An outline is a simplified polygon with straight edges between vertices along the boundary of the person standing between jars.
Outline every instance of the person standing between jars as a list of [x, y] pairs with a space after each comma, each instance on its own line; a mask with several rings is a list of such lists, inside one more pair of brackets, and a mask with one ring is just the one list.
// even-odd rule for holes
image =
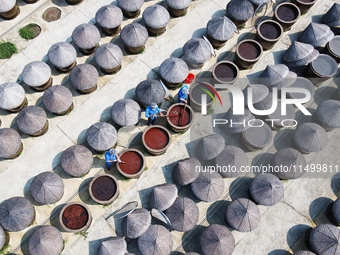
[[148, 126], [153, 125], [154, 125], [157, 117], [158, 112], [162, 117], [164, 116], [161, 111], [161, 110], [157, 105], [155, 102], [153, 102], [146, 108], [145, 115], [148, 119]]
[[109, 172], [110, 170], [110, 168], [113, 163], [118, 162], [118, 164], [123, 163], [125, 162], [121, 161], [118, 155], [118, 152], [114, 149], [110, 148], [112, 149], [110, 149], [105, 153], [105, 157], [106, 167]]
[[183, 85], [185, 86], [182, 86], [178, 93], [178, 103], [182, 103], [187, 104], [187, 100], [189, 93], [189, 87], [187, 85]]

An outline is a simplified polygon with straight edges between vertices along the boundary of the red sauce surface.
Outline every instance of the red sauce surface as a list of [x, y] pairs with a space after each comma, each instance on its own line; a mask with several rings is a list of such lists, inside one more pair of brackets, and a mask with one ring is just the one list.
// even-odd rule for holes
[[124, 152], [120, 157], [120, 159], [125, 163], [123, 164], [119, 164], [120, 170], [127, 174], [135, 174], [140, 171], [143, 165], [143, 160], [139, 153], [132, 151], [126, 151], [128, 152]]
[[277, 25], [272, 23], [266, 22], [268, 23], [263, 23], [260, 27], [260, 32], [262, 36], [268, 39], [277, 39], [280, 35], [280, 30], [277, 26]]
[[232, 80], [236, 77], [237, 73], [237, 72], [234, 66], [232, 66], [229, 64], [222, 63], [217, 65], [214, 71], [215, 72], [215, 76], [222, 81], [223, 81], [227, 82]]
[[239, 54], [245, 59], [250, 60], [256, 59], [260, 54], [260, 50], [258, 46], [258, 45], [255, 44], [250, 42], [243, 42], [245, 43], [241, 43], [238, 49]]
[[289, 5], [283, 5], [282, 7], [281, 5], [277, 11], [277, 13], [278, 17], [284, 21], [291, 21], [295, 20], [298, 16], [298, 11], [293, 7]]
[[116, 184], [112, 178], [105, 176], [101, 176], [94, 181], [92, 185], [92, 193], [95, 198], [101, 201], [106, 201], [112, 198], [116, 192]]
[[180, 127], [188, 125], [190, 122], [190, 111], [187, 107], [184, 111], [184, 106], [177, 105], [172, 108], [169, 113], [169, 121], [174, 125]]
[[164, 148], [168, 144], [169, 140], [168, 134], [164, 130], [157, 128], [150, 128], [146, 133], [144, 138], [145, 140], [146, 145], [150, 148], [156, 150], [160, 150]]
[[65, 226], [70, 229], [75, 230], [79, 229], [85, 226], [88, 220], [88, 214], [86, 210], [83, 206], [75, 204], [67, 207], [64, 211], [62, 215], [62, 221]]

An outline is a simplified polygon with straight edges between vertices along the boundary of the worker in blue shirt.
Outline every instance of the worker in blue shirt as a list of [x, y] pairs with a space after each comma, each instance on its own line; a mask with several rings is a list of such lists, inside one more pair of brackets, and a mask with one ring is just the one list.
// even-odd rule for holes
[[185, 104], [187, 103], [187, 99], [189, 92], [189, 87], [186, 85], [185, 85], [179, 90], [178, 95], [178, 103], [185, 103]]
[[118, 164], [121, 163], [125, 163], [121, 161], [118, 155], [118, 152], [114, 149], [111, 148], [111, 149], [106, 152], [105, 155], [106, 166], [108, 171], [110, 171], [110, 168], [113, 163], [118, 162]]
[[148, 119], [148, 126], [153, 125], [154, 125], [157, 117], [157, 113], [158, 113], [162, 116], [164, 116], [161, 111], [161, 110], [157, 105], [157, 104], [153, 102], [146, 108], [145, 115]]

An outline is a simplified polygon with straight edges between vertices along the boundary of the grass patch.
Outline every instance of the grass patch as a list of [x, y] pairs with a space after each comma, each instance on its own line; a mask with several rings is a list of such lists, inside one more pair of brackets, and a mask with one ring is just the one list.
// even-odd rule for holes
[[84, 237], [84, 241], [88, 236], [88, 232], [85, 230], [82, 231], [74, 233], [77, 235], [83, 236]]
[[6, 244], [8, 245], [3, 246], [3, 247], [0, 251], [0, 255], [4, 255], [9, 254], [10, 250], [10, 245]]
[[13, 54], [17, 53], [18, 49], [17, 48], [13, 43], [9, 42], [3, 42], [1, 43], [0, 44], [0, 59], [6, 59], [10, 58]]
[[24, 27], [20, 29], [19, 30], [19, 35], [23, 38], [27, 40], [34, 39], [36, 36], [35, 32], [34, 28], [35, 29], [37, 25], [35, 24], [29, 24]]

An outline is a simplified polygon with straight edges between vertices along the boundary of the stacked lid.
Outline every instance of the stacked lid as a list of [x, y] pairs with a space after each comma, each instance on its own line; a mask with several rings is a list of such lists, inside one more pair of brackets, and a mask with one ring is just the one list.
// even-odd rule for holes
[[311, 62], [317, 58], [320, 52], [315, 49], [314, 49], [313, 45], [296, 41], [294, 41], [291, 46], [287, 49], [283, 55], [283, 60], [288, 66], [293, 67], [302, 66], [307, 64]]
[[96, 21], [100, 26], [108, 29], [112, 29], [118, 27], [121, 23], [123, 20], [123, 15], [121, 9], [114, 5], [105, 5], [100, 8], [96, 13], [95, 17]]
[[295, 80], [297, 76], [294, 72], [289, 71], [289, 69], [286, 65], [282, 64], [279, 64], [275, 65], [267, 65], [267, 66], [260, 76], [259, 82], [271, 88], [271, 87], [275, 87], [279, 90], [283, 87], [289, 87]]
[[[262, 120], [256, 119], [251, 123], [255, 126], [250, 127], [246, 130], [242, 132], [242, 134], [243, 138], [247, 145], [249, 145], [251, 149], [261, 149], [268, 145], [271, 141], [273, 136], [272, 131], [269, 125], [263, 122]], [[260, 125], [263, 124], [262, 126]]]
[[97, 49], [94, 54], [94, 57], [95, 61], [100, 68], [105, 69], [113, 69], [117, 67], [122, 64], [121, 63], [123, 58], [123, 54], [120, 48], [116, 45], [111, 43], [107, 43], [107, 44], [100, 45]]
[[308, 26], [306, 28], [299, 37], [299, 41], [313, 45], [314, 47], [318, 47], [323, 45], [333, 39], [334, 35], [329, 26], [323, 24], [313, 23], [313, 22]]
[[141, 82], [137, 85], [135, 92], [137, 99], [137, 101], [146, 106], [150, 105], [153, 101], [157, 104], [161, 103], [164, 98], [166, 94], [166, 93], [160, 82], [157, 80], [148, 79]]
[[334, 3], [332, 6], [322, 18], [321, 22], [331, 27], [338, 26], [340, 25], [340, 4], [338, 3]]
[[251, 2], [247, 0], [232, 0], [226, 5], [227, 16], [235, 20], [242, 21], [246, 21], [251, 18], [254, 14], [254, 8]]
[[70, 44], [65, 42], [60, 42], [53, 44], [50, 48], [48, 52], [48, 58], [53, 65], [60, 68], [65, 68], [73, 64], [76, 59], [77, 55], [76, 49]]
[[304, 157], [298, 150], [291, 148], [283, 148], [276, 152], [273, 158], [272, 163], [273, 166], [281, 167], [285, 167], [289, 170], [287, 171], [281, 171], [275, 172], [275, 174], [278, 178], [283, 179], [295, 179], [300, 177], [304, 174], [304, 170], [306, 165], [306, 161]]
[[316, 114], [318, 118], [318, 120], [322, 123], [320, 124], [328, 129], [339, 128], [340, 126], [340, 102], [336, 100], [324, 100], [317, 108]]
[[94, 47], [99, 43], [100, 39], [100, 33], [96, 26], [89, 24], [84, 23], [76, 27], [73, 31], [72, 35], [72, 39], [77, 46], [82, 49], [90, 49]]
[[328, 140], [328, 136], [326, 132], [320, 125], [313, 123], [304, 123], [294, 130], [293, 139], [298, 149], [304, 153], [316, 152], [320, 151], [326, 147]]
[[137, 124], [141, 116], [141, 109], [137, 102], [131, 99], [123, 99], [116, 101], [111, 108], [111, 117], [113, 121], [117, 124], [121, 126], [126, 126], [133, 125]]
[[78, 177], [85, 175], [91, 168], [93, 164], [93, 156], [90, 150], [85, 147], [81, 145], [74, 145], [65, 150], [61, 156], [60, 163], [64, 171], [73, 176]]
[[16, 108], [18, 107], [24, 102], [25, 98], [25, 92], [23, 88], [20, 84], [13, 82], [7, 82], [0, 85], [0, 108], [7, 110], [11, 110]]
[[33, 180], [31, 184], [30, 189], [31, 194], [35, 201], [36, 201], [41, 204], [51, 204], [57, 202], [61, 198], [64, 193], [64, 184], [62, 179], [56, 174], [52, 172], [44, 172], [39, 174], [33, 179]]
[[212, 37], [214, 39], [220, 41], [225, 41], [229, 39], [233, 36], [235, 32], [238, 32], [238, 30], [233, 22], [228, 18], [224, 16], [222, 17], [214, 18], [210, 20], [208, 22], [206, 27], [208, 35]]
[[226, 167], [226, 169], [236, 169], [236, 171], [222, 171], [220, 172], [221, 176], [225, 178], [230, 177], [234, 177], [238, 176], [243, 173], [237, 171], [243, 166], [245, 166], [248, 164], [248, 160], [247, 156], [242, 149], [239, 148], [235, 146], [233, 146], [227, 145], [229, 146], [225, 146], [221, 153], [214, 159], [216, 165], [223, 166], [221, 167]]
[[166, 81], [170, 83], [174, 83], [174, 84], [183, 82], [186, 78], [189, 72], [189, 70], [187, 64], [182, 59], [178, 58], [171, 57], [163, 61], [159, 69], [161, 77]]
[[145, 9], [142, 15], [145, 25], [154, 29], [159, 29], [167, 26], [168, 23], [170, 19], [170, 15], [166, 8], [160, 5], [156, 4], [157, 5], [150, 6]]
[[81, 64], [76, 66], [75, 66], [70, 73], [70, 81], [73, 87], [78, 90], [83, 91], [89, 90], [96, 86], [99, 76], [97, 69], [92, 65], [88, 64]]
[[123, 43], [129, 47], [133, 47], [135, 48], [143, 46], [146, 42], [148, 38], [148, 32], [146, 28], [140, 24], [138, 23], [131, 23], [133, 24], [126, 25], [122, 30], [120, 34], [121, 40], [122, 38]]
[[44, 62], [38, 61], [35, 61], [31, 62], [25, 66], [21, 75], [22, 75], [23, 82], [29, 86], [34, 87], [40, 86], [46, 83], [50, 79], [51, 75], [51, 70], [49, 66]]

